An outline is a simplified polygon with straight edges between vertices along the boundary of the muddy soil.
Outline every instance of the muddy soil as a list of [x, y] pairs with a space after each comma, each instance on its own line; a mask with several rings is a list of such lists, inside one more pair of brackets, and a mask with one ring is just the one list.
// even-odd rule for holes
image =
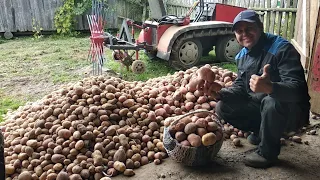
[[317, 135], [312, 135], [302, 134], [302, 143], [300, 144], [287, 140], [285, 145], [281, 148], [281, 153], [279, 157], [279, 163], [272, 167], [265, 169], [257, 169], [245, 166], [242, 161], [245, 156], [255, 150], [256, 146], [248, 144], [247, 140], [242, 138], [241, 141], [243, 145], [242, 147], [236, 147], [232, 145], [230, 140], [224, 141], [223, 145], [216, 158], [212, 163], [204, 167], [188, 167], [178, 163], [169, 158], [165, 159], [162, 164], [158, 165], [151, 163], [135, 170], [135, 175], [132, 177], [127, 177], [120, 175], [111, 178], [114, 180], [195, 180], [214, 180], [212, 179], [223, 180], [246, 179], [251, 180], [289, 180], [320, 180], [320, 139], [318, 134], [320, 134], [320, 120], [311, 120], [311, 129], [317, 129]]

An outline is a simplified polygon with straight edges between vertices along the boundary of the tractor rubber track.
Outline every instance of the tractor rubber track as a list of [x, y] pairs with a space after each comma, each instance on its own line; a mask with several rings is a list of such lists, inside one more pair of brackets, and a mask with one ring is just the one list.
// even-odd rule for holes
[[193, 65], [191, 67], [187, 66], [183, 65], [179, 60], [178, 58], [179, 48], [180, 47], [182, 42], [188, 39], [199, 39], [205, 37], [220, 36], [233, 34], [232, 33], [230, 29], [230, 28], [225, 27], [223, 28], [205, 29], [193, 30], [187, 31], [179, 36], [174, 43], [172, 47], [172, 50], [169, 62], [172, 67], [179, 70], [185, 70], [192, 67]]

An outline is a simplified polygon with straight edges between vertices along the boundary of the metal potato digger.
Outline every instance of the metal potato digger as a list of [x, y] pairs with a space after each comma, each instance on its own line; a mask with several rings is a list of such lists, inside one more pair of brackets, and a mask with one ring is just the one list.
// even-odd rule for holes
[[[229, 61], [233, 61], [235, 56], [239, 51], [241, 47], [237, 42], [232, 31], [232, 22], [235, 16], [241, 11], [246, 8], [237, 7], [223, 4], [213, 3], [205, 3], [204, 0], [196, 1], [185, 16], [179, 17], [175, 15], [167, 15], [165, 9], [163, 0], [148, 0], [151, 13], [151, 19], [142, 23], [138, 23], [129, 19], [124, 19], [120, 31], [116, 37], [109, 33], [104, 33], [104, 46], [113, 51], [113, 59], [120, 62], [126, 66], [129, 71], [130, 65], [133, 72], [138, 73], [142, 73], [145, 69], [145, 65], [143, 61], [139, 60], [139, 50], [144, 50], [149, 57], [155, 57], [168, 61], [170, 66], [175, 68], [184, 70], [196, 65], [200, 60], [203, 55], [207, 55], [214, 47], [218, 62]], [[142, 30], [135, 41], [134, 34], [134, 27]], [[191, 20], [190, 15], [196, 8], [196, 15], [195, 19]]]

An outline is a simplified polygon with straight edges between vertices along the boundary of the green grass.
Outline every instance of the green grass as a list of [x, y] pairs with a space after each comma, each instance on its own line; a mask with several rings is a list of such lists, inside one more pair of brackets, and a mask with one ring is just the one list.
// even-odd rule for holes
[[41, 98], [45, 95], [57, 89], [59, 85], [68, 82], [78, 81], [84, 77], [84, 73], [82, 69], [89, 66], [90, 62], [86, 61], [87, 56], [90, 43], [88, 37], [81, 37], [77, 38], [73, 37], [64, 37], [50, 36], [33, 41], [32, 37], [21, 37], [9, 40], [0, 39], [0, 85], [1, 89], [0, 100], [0, 117], [2, 121], [2, 115], [6, 113], [8, 109], [14, 110], [29, 101], [35, 101]]
[[237, 72], [237, 66], [235, 64], [229, 63], [225, 63], [227, 64], [222, 64], [221, 67], [225, 69], [228, 69], [234, 72]]
[[24, 102], [20, 100], [13, 97], [8, 96], [4, 96], [3, 93], [4, 92], [0, 92], [1, 99], [0, 100], [0, 122], [4, 121], [3, 120], [3, 115], [7, 113], [9, 109], [10, 110], [15, 110], [20, 106], [24, 104]]
[[106, 67], [112, 69], [112, 70], [121, 74], [122, 78], [128, 81], [145, 81], [152, 78], [163, 76], [167, 75], [169, 73], [171, 74], [175, 72], [175, 70], [169, 66], [168, 65], [166, 61], [158, 59], [151, 60], [142, 52], [144, 51], [140, 51], [139, 55], [141, 60], [145, 63], [146, 67], [146, 69], [144, 73], [140, 74], [136, 74], [131, 71], [131, 69], [128, 71], [126, 67], [122, 65], [118, 62], [112, 60], [110, 55], [108, 59], [110, 59], [106, 64]]
[[215, 50], [212, 50], [212, 52], [211, 50], [207, 56], [202, 56], [201, 60], [199, 61], [204, 62], [213, 62], [216, 58]]

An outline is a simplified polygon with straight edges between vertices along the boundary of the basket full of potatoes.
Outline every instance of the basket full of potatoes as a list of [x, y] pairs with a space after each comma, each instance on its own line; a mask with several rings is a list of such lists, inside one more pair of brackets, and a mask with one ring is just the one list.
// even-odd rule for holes
[[218, 118], [213, 112], [206, 110], [200, 109], [178, 116], [165, 118], [164, 126], [163, 144], [169, 156], [176, 161], [180, 163], [184, 164], [188, 166], [199, 166], [204, 165], [212, 161], [221, 148], [223, 141], [223, 127]]

